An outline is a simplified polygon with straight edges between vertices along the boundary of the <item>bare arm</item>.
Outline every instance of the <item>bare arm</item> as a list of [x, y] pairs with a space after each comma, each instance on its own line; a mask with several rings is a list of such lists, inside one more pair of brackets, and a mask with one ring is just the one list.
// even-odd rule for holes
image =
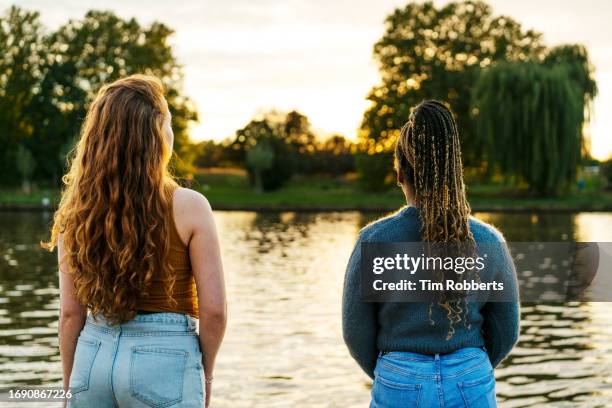
[[[191, 232], [189, 242], [189, 253], [198, 294], [199, 312], [199, 339], [203, 357], [203, 365], [206, 378], [212, 378], [216, 357], [225, 333], [227, 317], [225, 286], [219, 242], [212, 210], [207, 200], [201, 195], [192, 191], [186, 192], [182, 191], [179, 206], [184, 209], [181, 215], [183, 219], [187, 218], [191, 227]], [[210, 395], [210, 387], [207, 387], [207, 401]]]
[[58, 245], [59, 282], [60, 290], [60, 314], [58, 331], [60, 351], [63, 371], [63, 382], [64, 388], [68, 387], [73, 364], [75, 351], [78, 337], [85, 323], [86, 315], [86, 308], [78, 302], [75, 294], [73, 280], [71, 273], [66, 262], [62, 262], [63, 248], [60, 237]]

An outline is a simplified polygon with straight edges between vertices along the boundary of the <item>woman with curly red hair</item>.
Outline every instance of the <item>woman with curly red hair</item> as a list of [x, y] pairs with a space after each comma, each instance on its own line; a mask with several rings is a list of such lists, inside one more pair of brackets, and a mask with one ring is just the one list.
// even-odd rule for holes
[[161, 82], [150, 76], [134, 75], [103, 86], [89, 108], [69, 171], [63, 178], [65, 186], [59, 208], [55, 215], [50, 242], [45, 245], [49, 250], [58, 247], [61, 298], [59, 332], [65, 387], [71, 387], [70, 406], [163, 406], [200, 407], [209, 405], [215, 360], [226, 327], [226, 306], [223, 273], [217, 234], [211, 207], [203, 196], [191, 190], [179, 187], [168, 172], [174, 137], [171, 126], [171, 118]]

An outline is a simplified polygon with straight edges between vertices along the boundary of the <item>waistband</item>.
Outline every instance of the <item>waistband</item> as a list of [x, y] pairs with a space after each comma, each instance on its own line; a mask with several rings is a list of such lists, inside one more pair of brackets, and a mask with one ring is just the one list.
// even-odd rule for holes
[[94, 317], [90, 312], [86, 320], [86, 327], [109, 334], [120, 333], [160, 332], [178, 332], [180, 333], [191, 332], [195, 333], [197, 325], [197, 319], [191, 316], [177, 313], [164, 312], [162, 313], [138, 314], [134, 318], [127, 322], [119, 324], [110, 324], [103, 316], [99, 315]]
[[378, 356], [387, 356], [401, 360], [422, 361], [446, 360], [463, 359], [486, 353], [486, 349], [483, 345], [482, 347], [464, 347], [449, 353], [424, 354], [406, 351], [380, 351]]
[[484, 349], [480, 347], [466, 347], [450, 353], [429, 355], [410, 352], [390, 352], [383, 355], [377, 360], [375, 371], [376, 377], [382, 373], [393, 373], [402, 376], [432, 381], [443, 378], [450, 379], [456, 378], [478, 370], [489, 373], [492, 372], [492, 367], [488, 357]]

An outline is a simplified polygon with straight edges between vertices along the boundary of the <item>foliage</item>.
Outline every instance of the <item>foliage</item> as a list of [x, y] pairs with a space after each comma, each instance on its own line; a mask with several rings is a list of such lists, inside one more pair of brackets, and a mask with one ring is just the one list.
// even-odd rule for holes
[[333, 135], [316, 145], [316, 151], [311, 154], [311, 172], [317, 174], [325, 174], [333, 176], [340, 176], [347, 173], [355, 171], [355, 157], [353, 153], [353, 143], [340, 135]]
[[266, 139], [260, 140], [246, 152], [246, 163], [248, 167], [253, 172], [255, 186], [258, 191], [263, 191], [263, 178], [262, 176], [263, 172], [271, 168], [274, 162], [275, 154], [274, 149]]
[[567, 72], [569, 78], [578, 89], [583, 96], [587, 115], [588, 114], [593, 100], [597, 94], [597, 85], [593, 77], [594, 69], [589, 60], [588, 53], [584, 46], [578, 44], [574, 45], [563, 45], [554, 47], [547, 51], [543, 62], [546, 66], [553, 67], [563, 64]]
[[18, 146], [24, 145], [30, 148], [33, 144], [34, 124], [30, 114], [32, 103], [38, 91], [33, 85], [40, 82], [41, 74], [39, 67], [42, 61], [42, 43], [43, 34], [38, 12], [26, 12], [13, 5], [4, 15], [0, 16], [0, 130], [0, 181], [4, 182], [18, 180], [19, 176], [15, 163]]
[[[37, 177], [57, 180], [64, 169], [64, 159], [57, 159], [67, 149], [65, 145], [75, 140], [88, 105], [100, 87], [105, 83], [133, 73], [146, 73], [159, 77], [166, 87], [169, 106], [173, 116], [173, 128], [175, 135], [175, 152], [184, 157], [189, 150], [188, 123], [197, 119], [196, 111], [190, 100], [182, 94], [182, 70], [175, 59], [168, 41], [174, 32], [165, 25], [155, 22], [145, 28], [134, 19], [124, 20], [111, 12], [89, 11], [83, 19], [69, 21], [54, 32], [43, 34], [38, 14], [12, 7], [0, 21], [0, 65], [7, 74], [1, 76], [0, 112], [0, 125], [8, 130], [2, 137], [11, 142], [6, 144], [10, 150], [16, 148], [16, 143], [22, 140], [31, 151], [37, 164]], [[191, 165], [184, 159], [175, 162], [178, 172], [188, 171]], [[1, 109], [6, 106], [13, 106], [12, 111]], [[12, 124], [20, 124], [18, 129]], [[14, 163], [6, 163], [7, 168]]]
[[229, 148], [229, 143], [223, 143], [225, 142], [217, 143], [212, 140], [205, 140], [193, 145], [194, 157], [193, 165], [199, 168], [221, 167], [231, 163], [231, 152]]
[[574, 182], [583, 151], [582, 128], [584, 123], [585, 105], [595, 92], [594, 86], [589, 88], [590, 96], [585, 94], [585, 85], [590, 85], [573, 65], [558, 61], [548, 64], [530, 61], [497, 64], [484, 72], [474, 90], [472, 98], [478, 132], [491, 164], [506, 178], [515, 177], [527, 183], [533, 192], [545, 195], [553, 195], [566, 190]]
[[438, 8], [431, 1], [422, 3], [411, 2], [403, 8], [396, 9], [386, 20], [386, 32], [374, 47], [374, 57], [378, 62], [381, 75], [381, 83], [373, 88], [367, 96], [372, 105], [365, 112], [360, 136], [362, 149], [371, 153], [391, 150], [400, 129], [408, 119], [410, 107], [416, 105], [424, 99], [435, 98], [449, 102], [456, 114], [464, 152], [464, 163], [468, 165], [477, 162], [480, 156], [475, 140], [473, 125], [469, 118], [470, 92], [478, 78], [479, 71], [497, 61], [508, 60], [524, 60], [539, 55], [543, 49], [540, 43], [540, 34], [533, 31], [524, 31], [519, 24], [511, 18], [493, 15], [490, 6], [479, 1], [452, 2]]
[[36, 165], [32, 154], [27, 148], [20, 144], [17, 149], [16, 156], [16, 162], [17, 168], [21, 176], [22, 183], [24, 191], [29, 191], [30, 187], [30, 179]]
[[[291, 150], [284, 133], [284, 122], [278, 119], [278, 115], [272, 114], [258, 120], [253, 120], [243, 128], [237, 131], [236, 138], [231, 147], [240, 159], [240, 162], [245, 164], [249, 174], [250, 180], [252, 185], [256, 184], [256, 178], [261, 176], [261, 186], [264, 191], [276, 190], [284, 185], [291, 177], [293, 173], [293, 165], [290, 154]], [[268, 147], [273, 153], [273, 159], [271, 165], [265, 169], [261, 169], [259, 176], [256, 176], [256, 168], [250, 165], [247, 160], [247, 152], [260, 143], [266, 143]]]
[[[265, 191], [281, 187], [294, 173], [309, 176], [320, 175], [339, 176], [355, 170], [354, 144], [340, 135], [333, 135], [324, 140], [320, 140], [311, 129], [308, 118], [295, 110], [286, 114], [276, 111], [271, 111], [252, 121], [244, 128], [238, 131], [234, 140], [226, 150], [223, 144], [208, 146], [210, 152], [214, 151], [219, 163], [231, 162], [240, 166], [246, 166], [251, 176], [251, 181], [254, 182], [252, 168], [249, 164], [246, 156], [247, 152], [261, 140], [265, 140], [272, 146], [275, 153], [272, 167], [264, 172], [263, 181]], [[202, 150], [195, 163], [204, 163], [213, 161], [204, 157], [207, 153]], [[271, 182], [270, 177], [277, 181]], [[282, 169], [280, 163], [284, 163]]]
[[[317, 141], [317, 136], [313, 134], [314, 140], [307, 144], [308, 148], [301, 148], [289, 142], [295, 173], [310, 176], [318, 175], [341, 176], [347, 173], [355, 171], [355, 157], [353, 153], [354, 144], [343, 136], [335, 134], [321, 141]], [[223, 141], [219, 143], [209, 140], [195, 144], [193, 148], [195, 152], [194, 166], [201, 168], [244, 166], [247, 160], [246, 154], [240, 142], [235, 140], [231, 142]]]
[[359, 177], [360, 186], [363, 190], [370, 191], [382, 191], [387, 190], [392, 183], [393, 178], [389, 171], [392, 167], [393, 157], [392, 153], [388, 152], [370, 154], [363, 152], [356, 154], [356, 166]]
[[[430, 2], [412, 3], [396, 10], [386, 19], [386, 33], [374, 46], [374, 55], [379, 64], [381, 84], [373, 88], [368, 96], [371, 106], [365, 111], [360, 134], [360, 152], [379, 153], [391, 150], [402, 126], [408, 120], [410, 108], [425, 99], [441, 99], [449, 102], [455, 114], [461, 138], [464, 165], [479, 171], [489, 171], [482, 176], [489, 178], [497, 168], [512, 182], [522, 177], [536, 193], [552, 194], [563, 189], [575, 175], [577, 163], [585, 149], [581, 126], [588, 121], [589, 107], [597, 91], [586, 49], [578, 45], [565, 45], [548, 49], [541, 43], [541, 34], [530, 30], [525, 31], [518, 22], [504, 16], [494, 16], [490, 7], [482, 1], [452, 2], [438, 8]], [[567, 106], [561, 106], [562, 98], [554, 102], [552, 95], [572, 97]], [[541, 100], [547, 107], [536, 106]], [[512, 77], [521, 82], [514, 85]], [[526, 92], [519, 96], [518, 88]], [[552, 118], [560, 118], [555, 124]], [[381, 180], [389, 175], [381, 174]], [[478, 86], [480, 91], [472, 92]]]
[[609, 159], [604, 162], [601, 163], [600, 171], [606, 182], [607, 186], [612, 186], [612, 159]]
[[282, 134], [289, 145], [294, 165], [295, 171], [302, 174], [309, 174], [313, 173], [313, 157], [316, 150], [316, 141], [315, 136], [311, 129], [311, 124], [306, 116], [296, 111], [290, 111], [285, 117], [281, 119], [283, 124]]

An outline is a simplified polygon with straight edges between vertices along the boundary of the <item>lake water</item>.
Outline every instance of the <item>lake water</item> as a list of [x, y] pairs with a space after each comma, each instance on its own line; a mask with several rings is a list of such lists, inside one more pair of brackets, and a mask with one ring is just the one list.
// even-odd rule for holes
[[[380, 214], [340, 213], [291, 213], [218, 212], [216, 216], [222, 242], [229, 300], [229, 325], [215, 374], [214, 407], [364, 407], [368, 405], [370, 382], [349, 356], [341, 337], [341, 294], [344, 269], [359, 229]], [[499, 403], [503, 407], [612, 407], [612, 303], [575, 303], [562, 306], [524, 305], [520, 342], [511, 355], [496, 372]], [[0, 387], [19, 385], [57, 385], [61, 383], [61, 372], [56, 335], [59, 301], [55, 256], [39, 249], [38, 243], [45, 238], [52, 214], [0, 212]], [[498, 226], [510, 241], [612, 241], [612, 213], [556, 214], [482, 214], [476, 216]]]

